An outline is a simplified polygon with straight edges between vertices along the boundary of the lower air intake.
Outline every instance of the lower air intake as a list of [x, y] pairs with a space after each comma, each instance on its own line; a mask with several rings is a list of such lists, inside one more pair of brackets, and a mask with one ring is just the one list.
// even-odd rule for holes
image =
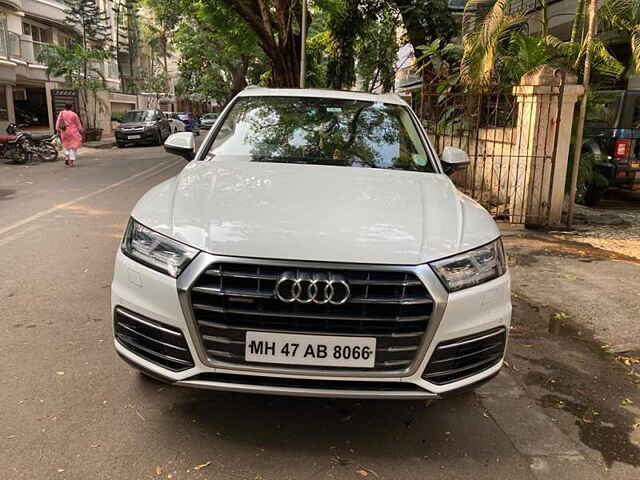
[[132, 352], [145, 359], [167, 369], [174, 371], [185, 370], [194, 366], [193, 360], [182, 332], [178, 329], [147, 318], [119, 307], [115, 309], [114, 322], [114, 329], [115, 337], [119, 343]]
[[506, 329], [501, 327], [488, 331], [440, 343], [436, 348], [422, 376], [427, 381], [440, 385], [458, 381], [481, 372], [497, 364], [503, 356], [506, 344]]

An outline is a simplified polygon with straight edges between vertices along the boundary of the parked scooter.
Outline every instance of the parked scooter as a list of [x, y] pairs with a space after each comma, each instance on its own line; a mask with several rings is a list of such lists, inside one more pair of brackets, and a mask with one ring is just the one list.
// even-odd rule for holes
[[33, 155], [30, 138], [22, 132], [18, 131], [15, 124], [9, 124], [6, 130], [7, 134], [5, 135], [0, 135], [0, 158], [3, 158], [15, 161], [16, 163], [23, 164], [31, 160]]

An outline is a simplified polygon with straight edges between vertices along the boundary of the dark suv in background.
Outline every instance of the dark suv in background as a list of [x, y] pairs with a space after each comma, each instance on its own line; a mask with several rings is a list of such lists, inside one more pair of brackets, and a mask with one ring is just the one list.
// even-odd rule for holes
[[134, 110], [126, 113], [122, 118], [119, 125], [115, 131], [116, 145], [121, 148], [127, 145], [138, 144], [144, 144], [161, 145], [168, 136], [172, 133], [169, 121], [160, 110]]
[[587, 187], [584, 203], [594, 206], [598, 204], [604, 192], [608, 189], [613, 188], [630, 191], [640, 191], [640, 90], [618, 90], [616, 91], [595, 91], [590, 94], [588, 111], [584, 134], [583, 152], [593, 156], [593, 168], [599, 174]]

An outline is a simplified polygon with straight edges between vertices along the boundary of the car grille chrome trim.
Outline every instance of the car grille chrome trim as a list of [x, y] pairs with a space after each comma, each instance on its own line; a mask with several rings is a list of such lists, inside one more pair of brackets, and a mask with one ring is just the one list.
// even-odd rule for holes
[[[428, 266], [400, 266], [256, 259], [237, 257], [223, 257], [201, 252], [177, 280], [181, 305], [199, 357], [204, 364], [212, 368], [265, 373], [344, 377], [407, 377], [413, 375], [422, 364], [429, 344], [439, 324], [446, 305], [447, 295], [439, 281]], [[244, 361], [245, 332], [249, 330], [276, 333], [324, 334], [330, 335], [374, 337], [378, 338], [376, 365], [373, 369], [263, 364]], [[327, 314], [303, 310], [307, 305], [297, 305], [295, 310], [286, 311], [287, 304], [283, 303], [276, 311], [266, 308], [259, 309], [257, 303], [267, 302], [271, 308], [276, 299], [272, 288], [280, 272], [293, 269], [313, 272], [326, 271], [348, 275], [357, 299], [383, 300], [376, 303], [357, 303], [350, 301]], [[381, 293], [396, 291], [396, 302]], [[400, 310], [392, 315], [388, 310], [394, 308]], [[361, 278], [357, 276], [368, 272], [368, 276]], [[248, 288], [246, 281], [256, 283]], [[313, 305], [318, 309], [327, 305]], [[375, 281], [368, 284], [367, 278]]]

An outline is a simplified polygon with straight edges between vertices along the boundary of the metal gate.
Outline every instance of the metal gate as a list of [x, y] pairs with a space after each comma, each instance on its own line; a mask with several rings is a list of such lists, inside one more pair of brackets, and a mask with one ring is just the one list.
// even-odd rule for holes
[[548, 224], [555, 165], [555, 154], [558, 142], [558, 133], [562, 104], [562, 83], [544, 90], [520, 85], [514, 90], [495, 89], [491, 92], [475, 93], [425, 93], [422, 97], [417, 111], [439, 155], [448, 145], [465, 150], [469, 155], [471, 164], [466, 170], [454, 173], [452, 177], [459, 189], [479, 202], [499, 221], [540, 226]]
[[72, 104], [74, 112], [79, 113], [79, 100], [78, 91], [74, 89], [51, 89], [52, 103], [53, 121], [56, 122], [59, 112], [63, 110], [66, 104]]

